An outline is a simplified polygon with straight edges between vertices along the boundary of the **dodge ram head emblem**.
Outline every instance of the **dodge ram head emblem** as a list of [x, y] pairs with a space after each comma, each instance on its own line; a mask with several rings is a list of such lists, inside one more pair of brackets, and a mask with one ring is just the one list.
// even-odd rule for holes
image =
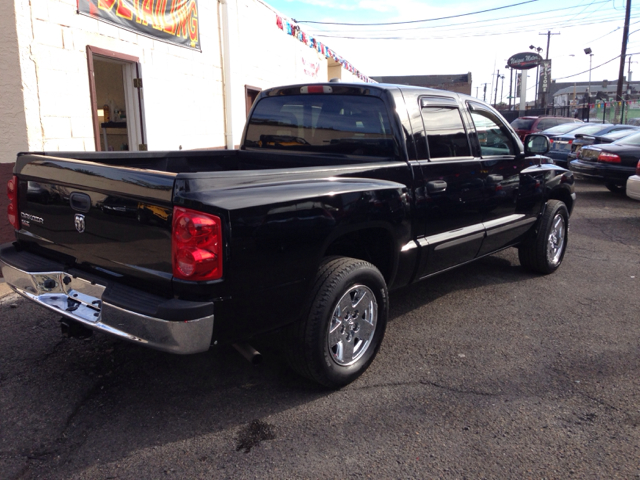
[[75, 226], [76, 230], [80, 233], [83, 233], [85, 230], [85, 216], [81, 214], [76, 214], [75, 217]]

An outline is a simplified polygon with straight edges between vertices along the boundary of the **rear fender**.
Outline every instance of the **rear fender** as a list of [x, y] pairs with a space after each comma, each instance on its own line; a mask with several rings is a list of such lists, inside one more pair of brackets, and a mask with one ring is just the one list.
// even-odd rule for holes
[[244, 194], [234, 199], [233, 192], [223, 200], [228, 207], [236, 200], [250, 206], [230, 210], [230, 258], [226, 269], [232, 301], [229, 305], [220, 305], [217, 327], [219, 337], [236, 338], [249, 331], [255, 333], [269, 330], [291, 323], [300, 317], [317, 270], [325, 255], [358, 256], [374, 263], [379, 259], [388, 279], [394, 276], [402, 246], [411, 240], [410, 198], [404, 185], [388, 181], [353, 178], [334, 178], [303, 182], [281, 182], [277, 185], [263, 185], [244, 190]]

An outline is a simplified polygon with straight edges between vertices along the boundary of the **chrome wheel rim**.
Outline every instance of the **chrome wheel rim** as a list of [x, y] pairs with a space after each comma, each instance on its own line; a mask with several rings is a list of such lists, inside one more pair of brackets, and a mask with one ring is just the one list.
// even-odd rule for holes
[[347, 366], [353, 364], [363, 356], [370, 346], [376, 329], [378, 314], [378, 305], [373, 291], [365, 285], [354, 285], [340, 299], [334, 307], [328, 330], [327, 345], [330, 354], [334, 362], [341, 366]]
[[547, 247], [547, 256], [549, 263], [553, 266], [557, 266], [560, 262], [566, 238], [566, 225], [564, 217], [560, 214], [557, 214], [553, 220], [552, 227], [548, 238]]

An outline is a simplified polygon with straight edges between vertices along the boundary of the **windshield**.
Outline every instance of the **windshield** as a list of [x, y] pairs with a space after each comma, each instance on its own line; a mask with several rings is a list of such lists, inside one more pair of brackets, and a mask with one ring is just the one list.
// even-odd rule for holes
[[545, 130], [539, 133], [547, 135], [562, 134], [575, 130], [583, 126], [583, 123], [568, 123], [559, 125]]
[[620, 139], [614, 142], [612, 144], [623, 145], [640, 146], [640, 132], [633, 134]]
[[526, 119], [528, 118], [516, 118], [511, 124], [512, 128], [516, 130], [530, 130], [533, 125], [534, 121], [536, 120], [532, 118]]
[[256, 106], [248, 124], [245, 142], [245, 147], [255, 149], [274, 149], [290, 151], [303, 151], [374, 156], [395, 156], [397, 151], [385, 105], [381, 99], [371, 96], [304, 94], [262, 98]]

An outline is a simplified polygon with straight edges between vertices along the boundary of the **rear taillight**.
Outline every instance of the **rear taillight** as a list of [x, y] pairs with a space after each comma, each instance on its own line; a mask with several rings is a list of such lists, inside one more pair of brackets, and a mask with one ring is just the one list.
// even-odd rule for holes
[[13, 229], [19, 230], [20, 228], [18, 205], [18, 180], [16, 176], [13, 176], [9, 181], [7, 185], [7, 194], [9, 201], [7, 211], [9, 223], [15, 228]]
[[172, 267], [174, 277], [187, 280], [199, 281], [220, 279], [222, 275], [221, 232], [221, 222], [220, 217], [180, 207], [174, 207], [172, 229]]
[[610, 163], [621, 163], [621, 160], [619, 156], [615, 154], [605, 152], [601, 152], [598, 157], [597, 161], [599, 162]]
[[639, 176], [640, 176], [640, 161], [639, 161], [636, 167], [636, 175]]

